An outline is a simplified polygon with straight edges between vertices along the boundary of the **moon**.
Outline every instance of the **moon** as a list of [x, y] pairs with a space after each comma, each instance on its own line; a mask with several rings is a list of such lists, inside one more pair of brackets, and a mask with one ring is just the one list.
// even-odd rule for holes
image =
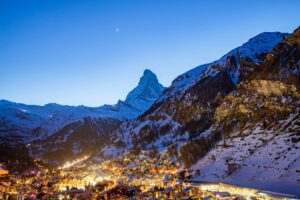
[[116, 28], [115, 31], [118, 32], [119, 32], [119, 28]]

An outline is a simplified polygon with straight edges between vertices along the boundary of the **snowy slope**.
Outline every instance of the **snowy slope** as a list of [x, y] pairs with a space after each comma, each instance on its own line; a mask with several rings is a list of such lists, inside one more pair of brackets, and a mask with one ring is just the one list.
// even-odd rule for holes
[[200, 180], [217, 181], [269, 190], [300, 195], [300, 168], [300, 145], [299, 141], [300, 123], [299, 112], [291, 115], [287, 120], [280, 122], [279, 129], [275, 130], [265, 130], [259, 126], [254, 127], [253, 129], [245, 130], [243, 134], [246, 136], [240, 137], [237, 133], [228, 139], [228, 146], [224, 148], [222, 141], [218, 143], [216, 148], [211, 151], [202, 159], [190, 168], [196, 170], [200, 170], [201, 175], [194, 178]]
[[113, 131], [119, 126], [121, 122], [115, 119], [109, 118], [91, 118], [89, 117], [82, 120], [71, 123], [65, 126], [58, 131], [53, 134], [45, 140], [38, 140], [33, 142], [29, 147], [30, 153], [32, 157], [40, 159], [52, 165], [56, 165], [56, 166], [71, 160], [75, 160], [80, 157], [92, 154], [100, 147], [108, 141], [112, 131]]

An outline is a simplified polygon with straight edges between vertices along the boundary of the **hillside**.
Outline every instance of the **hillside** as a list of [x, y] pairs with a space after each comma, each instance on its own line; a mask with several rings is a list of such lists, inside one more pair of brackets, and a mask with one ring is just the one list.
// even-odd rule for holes
[[[172, 84], [154, 104], [150, 109], [136, 119], [122, 124], [115, 132], [110, 145], [106, 145], [100, 152], [108, 158], [113, 158], [125, 156], [130, 152], [139, 155], [148, 152], [155, 158], [156, 166], [160, 166], [167, 162], [171, 167], [180, 165], [180, 169], [186, 169], [190, 171], [193, 179], [200, 180], [219, 181], [252, 187], [255, 182], [255, 187], [270, 190], [295, 194], [299, 195], [299, 191], [294, 190], [300, 185], [299, 168], [299, 105], [300, 101], [299, 90], [300, 61], [299, 46], [299, 35], [300, 27], [291, 35], [276, 33], [263, 33], [251, 39], [246, 43], [228, 53], [220, 59], [209, 64], [203, 65], [189, 71], [175, 79]], [[140, 160], [129, 166], [139, 166]], [[280, 184], [283, 180], [285, 184], [284, 188]]]

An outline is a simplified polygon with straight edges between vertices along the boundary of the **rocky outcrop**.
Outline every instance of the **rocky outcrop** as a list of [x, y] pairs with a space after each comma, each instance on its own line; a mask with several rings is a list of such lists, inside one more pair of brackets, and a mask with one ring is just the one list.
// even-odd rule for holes
[[249, 79], [260, 79], [279, 80], [287, 83], [296, 85], [297, 88], [300, 89], [300, 26], [285, 40], [278, 44], [266, 57], [263, 63], [261, 64], [259, 69], [253, 72]]

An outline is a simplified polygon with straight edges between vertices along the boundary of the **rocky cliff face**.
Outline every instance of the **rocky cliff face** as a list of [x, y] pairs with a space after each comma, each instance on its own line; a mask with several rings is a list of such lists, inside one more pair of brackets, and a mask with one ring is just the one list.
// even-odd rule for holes
[[269, 53], [264, 61], [260, 67], [257, 71], [253, 72], [252, 76], [249, 77], [249, 79], [263, 79], [261, 78], [272, 80], [279, 80], [285, 82], [289, 84], [294, 84], [299, 90], [300, 86], [300, 43], [300, 27], [294, 31], [292, 35], [287, 38], [287, 39], [280, 43]]

